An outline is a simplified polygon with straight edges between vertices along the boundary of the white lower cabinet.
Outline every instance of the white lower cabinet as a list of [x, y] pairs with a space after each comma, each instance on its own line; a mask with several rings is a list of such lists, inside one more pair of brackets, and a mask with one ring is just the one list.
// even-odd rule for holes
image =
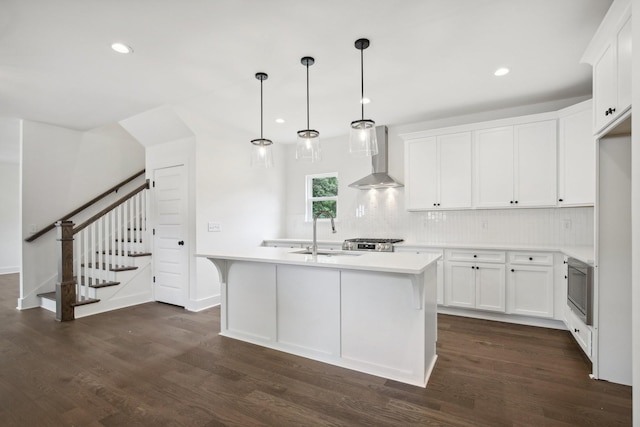
[[571, 309], [567, 306], [565, 309], [565, 323], [568, 329], [574, 337], [577, 342], [590, 359], [592, 356], [592, 329], [584, 323], [575, 315]]
[[509, 257], [509, 263], [507, 275], [507, 313], [546, 318], [554, 318], [554, 282], [553, 255], [549, 253], [532, 253], [510, 252]]
[[[445, 261], [445, 306], [501, 312], [505, 312], [505, 275], [504, 252], [451, 250], [446, 252], [447, 261]], [[457, 261], [457, 259], [470, 260], [479, 260], [475, 262], [463, 261]], [[489, 259], [491, 262], [481, 262]]]

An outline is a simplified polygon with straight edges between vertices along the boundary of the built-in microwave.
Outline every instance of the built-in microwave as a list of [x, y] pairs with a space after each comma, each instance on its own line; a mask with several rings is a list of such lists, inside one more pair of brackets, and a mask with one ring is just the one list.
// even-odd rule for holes
[[593, 267], [574, 258], [568, 258], [567, 265], [568, 269], [567, 274], [567, 304], [578, 317], [587, 325], [593, 325]]

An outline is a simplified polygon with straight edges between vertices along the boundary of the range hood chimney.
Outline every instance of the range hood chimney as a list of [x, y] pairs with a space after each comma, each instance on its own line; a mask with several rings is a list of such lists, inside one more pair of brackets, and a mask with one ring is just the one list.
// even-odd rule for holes
[[366, 190], [367, 189], [380, 189], [398, 187], [403, 187], [403, 184], [397, 181], [388, 175], [388, 129], [385, 125], [376, 127], [376, 135], [378, 147], [378, 154], [372, 157], [372, 173], [359, 180], [356, 181], [349, 185], [349, 187]]

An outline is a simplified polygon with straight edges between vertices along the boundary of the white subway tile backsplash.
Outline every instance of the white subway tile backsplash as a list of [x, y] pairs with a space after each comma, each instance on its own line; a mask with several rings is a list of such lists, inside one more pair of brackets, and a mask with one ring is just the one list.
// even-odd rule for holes
[[[402, 189], [359, 191], [340, 198], [338, 230], [337, 234], [331, 234], [330, 227], [318, 226], [318, 238], [339, 240], [355, 237], [399, 237], [411, 242], [427, 244], [507, 244], [551, 246], [572, 246], [593, 245], [594, 230], [593, 207], [528, 209], [476, 210], [416, 212], [407, 212], [404, 208], [404, 193]], [[304, 221], [304, 216], [290, 215], [287, 221], [287, 238], [310, 238], [312, 234], [311, 223]]]

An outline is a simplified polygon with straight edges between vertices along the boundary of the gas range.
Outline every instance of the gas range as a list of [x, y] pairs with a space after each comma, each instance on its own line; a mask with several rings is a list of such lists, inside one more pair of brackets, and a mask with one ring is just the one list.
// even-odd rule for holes
[[343, 250], [363, 251], [392, 252], [394, 251], [394, 244], [404, 241], [401, 239], [392, 239], [370, 238], [355, 238], [345, 240], [342, 246]]

